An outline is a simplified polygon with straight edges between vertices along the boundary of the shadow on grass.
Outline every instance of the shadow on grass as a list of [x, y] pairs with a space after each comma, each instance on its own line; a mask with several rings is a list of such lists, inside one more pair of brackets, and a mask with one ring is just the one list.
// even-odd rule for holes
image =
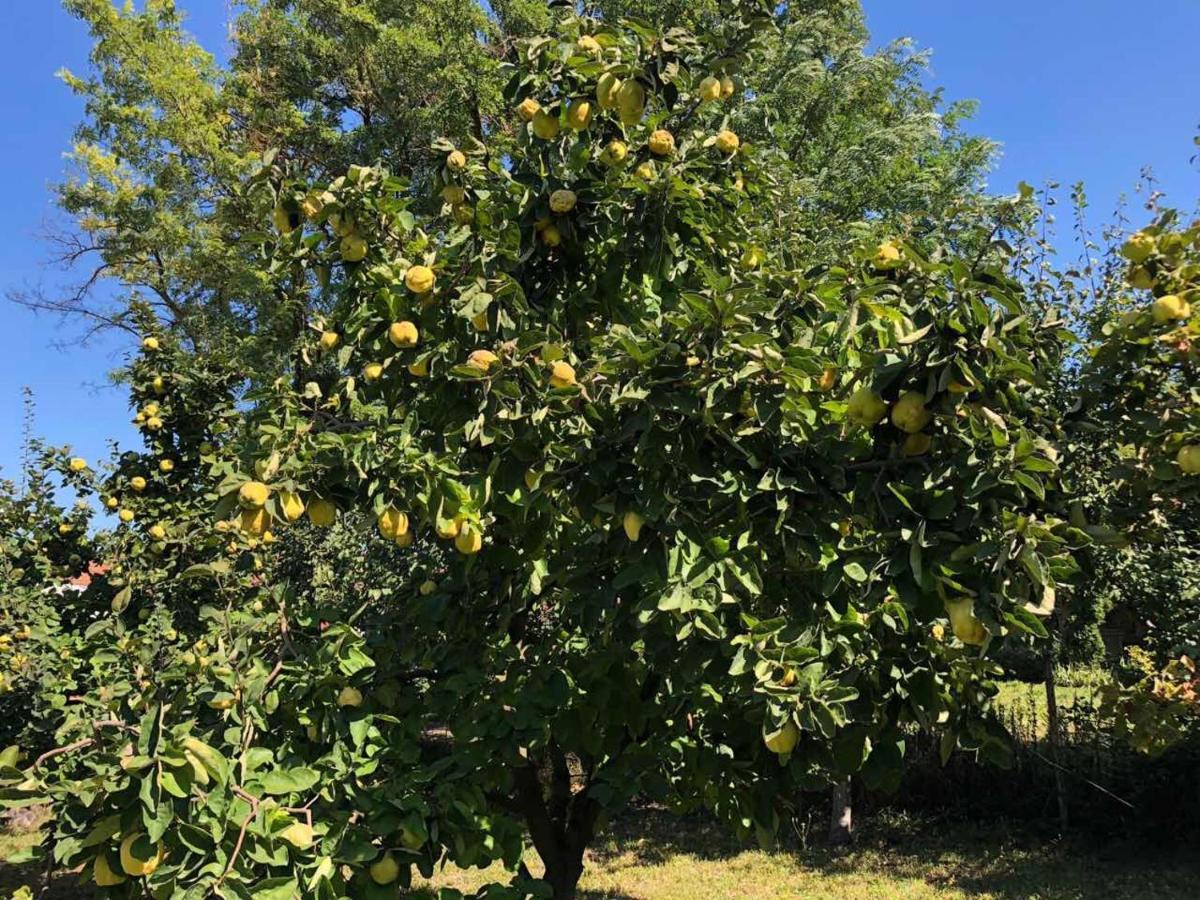
[[[788, 886], [800, 883], [820, 885], [820, 896], [898, 897], [906, 884], [924, 885], [921, 893], [1017, 900], [1034, 897], [1074, 900], [1098, 898], [1194, 898], [1200, 878], [1200, 857], [1187, 849], [1122, 842], [1092, 843], [1040, 839], [1026, 831], [1016, 832], [1001, 823], [981, 824], [881, 813], [868, 822], [851, 848], [783, 846], [767, 853], [738, 844], [723, 827], [704, 816], [677, 817], [660, 808], [638, 808], [617, 819], [588, 856], [588, 875], [578, 900], [654, 900], [656, 883], [690, 884], [696, 897], [732, 898], [747, 870], [769, 869], [757, 883], [760, 890], [774, 885], [774, 896], [790, 896]], [[35, 868], [0, 865], [0, 896], [6, 897], [21, 884], [28, 884], [41, 900], [84, 900], [93, 896], [88, 886], [81, 886], [75, 873], [56, 874], [47, 893], [40, 896], [42, 873]], [[423, 887], [402, 895], [417, 900], [436, 900], [437, 891]], [[879, 882], [868, 894], [863, 884]]]
[[[1002, 823], [975, 824], [934, 818], [915, 818], [884, 813], [859, 830], [853, 847], [781, 845], [768, 853], [786, 859], [799, 870], [830, 878], [868, 874], [922, 882], [935, 889], [1012, 900], [1041, 896], [1064, 900], [1116, 897], [1195, 898], [1200, 880], [1200, 856], [1185, 848], [1124, 841], [1049, 840]], [[621, 869], [677, 865], [683, 860], [726, 862], [759, 849], [738, 844], [725, 829], [703, 816], [676, 817], [661, 809], [643, 808], [619, 818], [589, 856], [588, 863], [618, 877]], [[580, 893], [591, 900], [626, 898], [624, 893]]]

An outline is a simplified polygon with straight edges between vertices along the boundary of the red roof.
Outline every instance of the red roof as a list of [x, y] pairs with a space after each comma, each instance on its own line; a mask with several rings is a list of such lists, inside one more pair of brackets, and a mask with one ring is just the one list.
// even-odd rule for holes
[[68, 584], [72, 586], [83, 588], [87, 588], [91, 583], [93, 577], [102, 577], [108, 574], [111, 568], [109, 565], [95, 562], [89, 562], [86, 571], [68, 580]]

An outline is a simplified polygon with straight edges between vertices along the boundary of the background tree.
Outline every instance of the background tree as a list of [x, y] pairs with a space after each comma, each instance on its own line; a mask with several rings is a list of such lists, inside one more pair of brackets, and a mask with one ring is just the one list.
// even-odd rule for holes
[[[305, 324], [304, 296], [283, 286], [288, 273], [265, 271], [247, 238], [261, 231], [264, 223], [241, 189], [263, 153], [272, 148], [301, 183], [327, 182], [352, 164], [380, 162], [401, 177], [431, 178], [424, 151], [436, 136], [461, 143], [484, 136], [497, 155], [511, 147], [516, 133], [500, 99], [505, 80], [499, 65], [519, 39], [544, 31], [553, 5], [538, 0], [493, 3], [490, 17], [472, 0], [243, 2], [236, 7], [229, 67], [221, 67], [184, 31], [184, 9], [174, 2], [151, 0], [140, 10], [118, 8], [104, 0], [68, 0], [67, 7], [90, 28], [94, 41], [90, 73], [64, 77], [83, 98], [87, 115], [75, 139], [72, 176], [59, 188], [59, 202], [74, 225], [56, 236], [61, 258], [81, 271], [80, 285], [70, 296], [23, 295], [16, 298], [30, 306], [82, 316], [87, 328], [136, 325], [130, 313], [136, 303], [149, 303], [163, 324], [200, 349], [231, 346], [244, 350], [234, 369], [270, 380], [289, 364], [283, 356]], [[961, 107], [938, 114], [939, 98], [919, 85], [925, 61], [898, 47], [867, 54], [862, 9], [847, 0], [779, 4], [772, 12], [777, 28], [762, 38], [761, 53], [738, 61], [730, 122], [748, 139], [778, 142], [793, 163], [776, 173], [785, 202], [772, 211], [750, 209], [748, 215], [824, 220], [822, 228], [796, 223], [836, 247], [847, 235], [828, 232], [828, 223], [874, 217], [931, 232], [954, 230], [985, 250], [997, 210], [982, 194], [982, 179], [993, 145], [960, 132]], [[636, 13], [656, 25], [722, 27], [719, 4], [647, 0]], [[628, 13], [628, 5], [612, 1], [593, 6], [605, 17]], [[107, 279], [124, 287], [115, 294], [93, 290]], [[256, 341], [231, 340], [252, 333]]]

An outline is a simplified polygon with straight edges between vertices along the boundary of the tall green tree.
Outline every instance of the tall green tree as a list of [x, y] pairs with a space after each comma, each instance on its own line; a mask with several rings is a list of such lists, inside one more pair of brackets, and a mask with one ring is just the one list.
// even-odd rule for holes
[[[191, 346], [245, 346], [236, 370], [269, 379], [287, 365], [286, 351], [310, 312], [286, 286], [287, 273], [262, 269], [260, 251], [261, 209], [244, 190], [268, 152], [300, 182], [326, 182], [353, 163], [380, 162], [422, 190], [429, 176], [423, 151], [436, 136], [463, 144], [482, 139], [502, 155], [516, 136], [501, 96], [506, 78], [500, 64], [514, 55], [517, 40], [547, 29], [554, 5], [540, 0], [505, 0], [485, 9], [475, 0], [288, 0], [245, 0], [234, 7], [229, 64], [220, 64], [186, 32], [186, 7], [172, 0], [149, 0], [140, 10], [100, 0], [65, 0], [66, 7], [90, 29], [94, 45], [89, 69], [64, 79], [85, 101], [86, 116], [75, 138], [70, 177], [57, 189], [60, 205], [74, 224], [57, 236], [60, 258], [77, 266], [79, 287], [66, 295], [25, 294], [17, 299], [35, 307], [79, 315], [88, 327], [133, 327], [132, 303], [146, 303]], [[940, 99], [920, 86], [924, 60], [898, 47], [867, 53], [867, 34], [858, 0], [809, 0], [780, 4], [760, 52], [731, 67], [737, 94], [730, 120], [747, 139], [769, 141], [786, 149], [774, 174], [786, 198], [775, 210], [748, 209], [751, 216], [796, 218], [797, 226], [878, 216], [907, 230], [952, 231], [984, 248], [997, 209], [979, 193], [992, 145], [961, 133], [962, 106], [940, 110]], [[724, 28], [721, 4], [650, 0], [633, 5], [613, 0], [589, 6], [605, 18], [633, 13], [657, 26]], [[832, 248], [846, 236], [825, 230], [820, 237]], [[229, 340], [249, 333], [258, 339], [250, 344]]]
[[[308, 180], [287, 153], [268, 154], [237, 195], [259, 216], [240, 244], [277, 292], [280, 308], [304, 311], [280, 373], [239, 397], [211, 354], [194, 352], [172, 326], [144, 317], [142, 346], [128, 372], [150, 448], [177, 447], [188, 465], [138, 489], [127, 469], [113, 475], [131, 515], [113, 540], [135, 569], [111, 615], [87, 630], [86, 689], [58, 718], [54, 745], [18, 772], [0, 770], [16, 803], [46, 797], [55, 805], [54, 859], [88, 867], [109, 896], [384, 897], [443, 863], [510, 870], [482, 896], [574, 898], [588, 847], [635, 795], [714, 814], [743, 838], [768, 841], [793, 814], [798, 791], [858, 774], [880, 788], [898, 783], [911, 725], [994, 761], [1007, 758], [1003, 732], [984, 715], [996, 645], [1045, 634], [1040, 617], [1084, 536], [1064, 520], [1047, 380], [1062, 364], [1062, 323], [1001, 269], [1002, 242], [963, 256], [954, 236], [886, 220], [794, 217], [789, 148], [738, 134], [738, 80], [779, 38], [778, 9], [747, 0], [700, 33], [562, 12], [547, 33], [513, 43], [503, 71], [506, 124], [487, 141], [439, 140], [405, 172], [358, 163], [329, 180]], [[396, 569], [339, 583], [337, 604], [279, 547], [342, 523], [347, 541]], [[263, 340], [252, 330], [226, 352], [237, 361]], [[528, 843], [544, 864], [536, 876], [521, 864]]]

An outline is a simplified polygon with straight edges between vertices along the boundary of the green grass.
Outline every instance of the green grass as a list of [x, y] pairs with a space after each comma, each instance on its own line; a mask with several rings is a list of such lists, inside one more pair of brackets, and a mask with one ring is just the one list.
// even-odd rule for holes
[[[738, 847], [718, 826], [700, 818], [678, 819], [657, 810], [645, 810], [623, 817], [589, 857], [580, 900], [727, 900], [776, 900], [800, 896], [809, 900], [920, 900], [932, 898], [1084, 900], [1111, 897], [1131, 900], [1196, 897], [1200, 874], [1200, 861], [1184, 849], [1174, 851], [1122, 845], [1088, 846], [1013, 838], [1006, 829], [886, 816], [871, 822], [859, 835], [855, 848], [840, 852], [824, 848], [765, 851]], [[408, 897], [431, 900], [440, 886], [470, 891], [489, 880], [505, 880], [504, 873], [496, 869], [485, 872], [449, 870], [416, 888]], [[66, 872], [56, 880], [46, 900], [84, 900], [90, 895]], [[0, 898], [22, 883], [39, 886], [37, 873], [0, 865]], [[8, 852], [38, 840], [35, 834], [5, 835], [0, 844]], [[536, 860], [530, 858], [530, 869], [537, 873]]]
[[[591, 853], [581, 887], [581, 900], [691, 900], [695, 898], [763, 900], [798, 897], [814, 900], [897, 900], [968, 898], [1053, 898], [1059, 900], [1110, 897], [1133, 898], [1195, 898], [1200, 866], [1187, 852], [1155, 853], [1132, 847], [1085, 848], [1073, 845], [1015, 841], [1003, 828], [979, 829], [968, 825], [909, 821], [893, 818], [873, 823], [859, 835], [855, 848], [843, 852], [825, 849], [766, 851], [736, 847], [717, 826], [694, 819], [680, 820], [663, 813], [643, 811], [620, 822], [597, 850]], [[412, 896], [432, 900], [437, 886], [471, 890], [502, 873], [447, 871]], [[540, 871], [531, 858], [530, 870]]]
[[[996, 699], [996, 706], [1006, 724], [1019, 726], [1013, 735], [1019, 739], [1035, 736], [1040, 740], [1046, 736], [1048, 729], [1048, 718], [1045, 685], [1016, 681], [1004, 681], [999, 683], [999, 693]], [[1055, 694], [1060, 711], [1065, 712], [1080, 704], [1094, 705], [1098, 697], [1099, 690], [1104, 681], [1100, 676], [1093, 679], [1080, 678], [1071, 684], [1057, 683]]]

